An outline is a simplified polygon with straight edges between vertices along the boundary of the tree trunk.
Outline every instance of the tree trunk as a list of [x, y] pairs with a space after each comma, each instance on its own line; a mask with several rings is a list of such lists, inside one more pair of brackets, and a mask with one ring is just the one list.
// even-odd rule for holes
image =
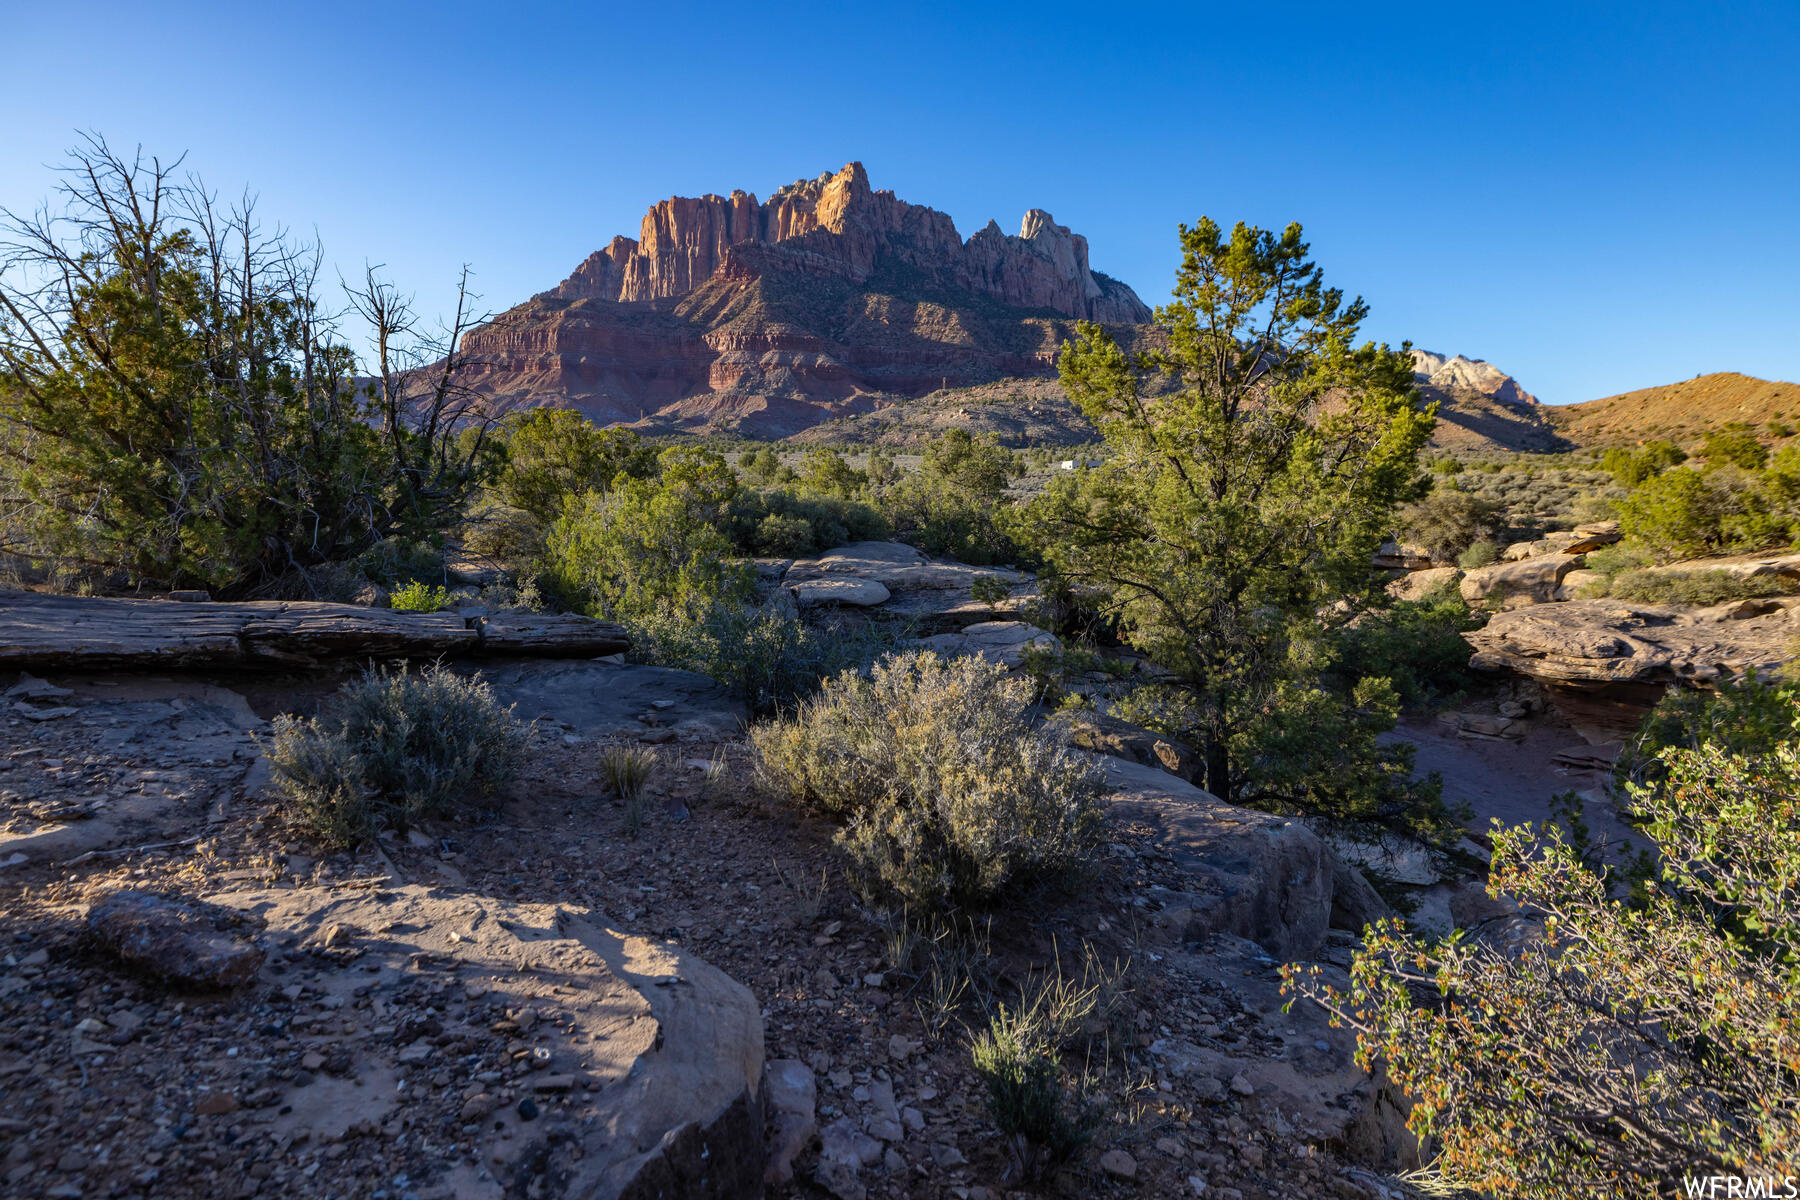
[[1220, 800], [1228, 803], [1232, 802], [1227, 746], [1224, 739], [1208, 735], [1204, 744], [1206, 782], [1204, 787]]

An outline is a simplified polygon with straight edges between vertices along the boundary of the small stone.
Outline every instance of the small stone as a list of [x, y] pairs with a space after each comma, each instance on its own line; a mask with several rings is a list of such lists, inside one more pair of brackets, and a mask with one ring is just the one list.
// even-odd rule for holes
[[1185, 1149], [1181, 1142], [1171, 1137], [1164, 1136], [1155, 1142], [1155, 1147], [1158, 1152], [1169, 1156], [1180, 1157], [1185, 1154]]
[[888, 1050], [890, 1057], [896, 1060], [903, 1060], [910, 1056], [918, 1047], [918, 1043], [912, 1041], [901, 1034], [893, 1034], [888, 1041]]
[[917, 1108], [908, 1107], [901, 1110], [901, 1121], [910, 1130], [916, 1133], [922, 1132], [926, 1124], [924, 1116]]
[[240, 1106], [240, 1101], [234, 1092], [214, 1092], [202, 1097], [196, 1104], [194, 1110], [197, 1115], [222, 1115], [236, 1111]]
[[940, 1168], [947, 1169], [965, 1164], [967, 1160], [956, 1147], [942, 1143], [933, 1143], [929, 1149], [933, 1160]]
[[518, 1115], [524, 1120], [529, 1121], [536, 1119], [540, 1110], [535, 1100], [528, 1096], [519, 1101], [517, 1108]]
[[1098, 1161], [1102, 1170], [1114, 1178], [1129, 1179], [1135, 1178], [1138, 1164], [1131, 1155], [1121, 1149], [1111, 1149], [1102, 1154]]
[[838, 1200], [866, 1200], [867, 1194], [866, 1188], [857, 1177], [855, 1168], [837, 1159], [821, 1157], [816, 1167], [814, 1176], [817, 1183]]
[[490, 1094], [483, 1092], [466, 1099], [459, 1113], [464, 1124], [476, 1123], [482, 1121], [496, 1110], [499, 1104], [498, 1100]]
[[89, 1164], [87, 1157], [78, 1149], [71, 1148], [63, 1152], [57, 1160], [55, 1169], [67, 1173], [77, 1173], [85, 1170]]
[[423, 1062], [432, 1057], [435, 1048], [423, 1040], [412, 1044], [401, 1050], [397, 1056], [398, 1061], [404, 1064], [415, 1064]]
[[868, 1133], [884, 1142], [898, 1142], [904, 1140], [904, 1130], [899, 1122], [882, 1116], [868, 1123]]
[[1204, 1177], [1197, 1175], [1190, 1175], [1186, 1181], [1196, 1197], [1202, 1196], [1207, 1192], [1208, 1182]]
[[821, 1158], [836, 1160], [855, 1167], [870, 1166], [882, 1156], [882, 1143], [855, 1128], [848, 1118], [840, 1118], [823, 1129], [821, 1137]]
[[905, 1171], [907, 1166], [905, 1158], [894, 1147], [890, 1147], [884, 1152], [883, 1165], [891, 1173], [900, 1173]]
[[1252, 1097], [1255, 1093], [1255, 1089], [1244, 1073], [1240, 1072], [1232, 1077], [1229, 1084], [1231, 1091], [1243, 1097]]
[[300, 1062], [302, 1068], [308, 1071], [316, 1072], [324, 1066], [325, 1057], [316, 1051], [309, 1051], [302, 1055]]
[[571, 1073], [542, 1074], [534, 1078], [531, 1085], [534, 1091], [543, 1092], [558, 1092], [571, 1090], [575, 1084], [575, 1076]]

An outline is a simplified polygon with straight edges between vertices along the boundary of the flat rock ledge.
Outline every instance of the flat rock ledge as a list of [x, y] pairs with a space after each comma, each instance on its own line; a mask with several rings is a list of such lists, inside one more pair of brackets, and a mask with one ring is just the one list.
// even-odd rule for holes
[[170, 668], [189, 669], [298, 668], [338, 659], [482, 655], [594, 657], [628, 650], [629, 638], [618, 625], [575, 615], [481, 610], [424, 614], [322, 602], [180, 602], [0, 591], [0, 668]]
[[1514, 671], [1543, 683], [1586, 691], [1628, 684], [1661, 687], [1676, 684], [1703, 686], [1753, 670], [1768, 675], [1790, 658], [1796, 627], [1790, 602], [1786, 598], [1742, 601], [1704, 608], [1683, 609], [1600, 599], [1535, 605], [1495, 615], [1484, 628], [1464, 635], [1475, 651], [1470, 664], [1478, 669]]
[[[208, 901], [262, 920], [270, 940], [351, 956], [361, 969], [339, 971], [321, 986], [349, 1001], [356, 987], [422, 973], [514, 1012], [549, 1003], [564, 1014], [554, 1030], [536, 1030], [545, 1065], [516, 1081], [543, 1102], [527, 1114], [496, 1100], [483, 1121], [481, 1170], [461, 1164], [436, 1184], [439, 1192], [486, 1200], [530, 1193], [613, 1200], [689, 1197], [724, 1200], [762, 1196], [765, 1159], [762, 1107], [763, 1029], [759, 1005], [749, 990], [679, 947], [606, 928], [586, 908], [524, 903], [439, 888], [403, 885], [252, 890], [214, 894]], [[403, 1078], [407, 1069], [437, 1069], [442, 1051], [419, 1040], [398, 1050], [390, 1067], [376, 1042], [361, 1051], [364, 1072]], [[585, 1094], [581, 1115], [548, 1102], [549, 1096]], [[358, 1099], [392, 1106], [394, 1086]]]

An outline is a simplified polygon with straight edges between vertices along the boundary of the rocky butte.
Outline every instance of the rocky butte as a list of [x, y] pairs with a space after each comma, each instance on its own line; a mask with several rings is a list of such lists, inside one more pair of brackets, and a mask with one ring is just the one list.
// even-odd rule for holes
[[1052, 375], [1056, 350], [1079, 318], [1119, 326], [1127, 338], [1152, 315], [1130, 287], [1090, 268], [1087, 241], [1038, 208], [1026, 212], [1017, 237], [992, 222], [965, 241], [948, 215], [872, 188], [860, 162], [783, 187], [763, 202], [744, 191], [662, 201], [645, 214], [637, 240], [617, 236], [558, 285], [468, 334], [468, 381], [502, 408], [552, 405], [577, 409], [598, 423], [640, 423], [649, 428], [732, 429], [753, 436], [782, 436], [827, 418], [871, 410], [892, 400], [1009, 377]]

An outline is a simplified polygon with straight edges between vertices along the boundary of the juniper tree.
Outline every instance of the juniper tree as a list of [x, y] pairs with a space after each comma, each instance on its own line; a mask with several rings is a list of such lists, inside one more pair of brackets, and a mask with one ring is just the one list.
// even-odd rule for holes
[[[1434, 425], [1433, 410], [1419, 402], [1405, 351], [1356, 340], [1368, 305], [1326, 286], [1296, 223], [1278, 235], [1240, 223], [1227, 234], [1209, 218], [1179, 230], [1183, 254], [1171, 302], [1157, 309], [1148, 348], [1128, 352], [1101, 326], [1084, 322], [1059, 356], [1060, 381], [1106, 441], [1105, 464], [1055, 481], [1029, 515], [1048, 562], [1069, 584], [1102, 592], [1128, 640], [1170, 675], [1165, 720], [1203, 749], [1207, 787], [1223, 798], [1290, 800], [1363, 772], [1340, 807], [1380, 807], [1403, 791], [1410, 764], [1376, 748], [1369, 715], [1392, 711], [1391, 698], [1373, 683], [1339, 699], [1324, 696], [1315, 684], [1329, 654], [1329, 633], [1372, 587], [1370, 555], [1391, 526], [1396, 504], [1419, 494], [1418, 452]], [[1294, 773], [1310, 739], [1321, 769]], [[1282, 724], [1283, 713], [1306, 713], [1304, 729]], [[1277, 742], [1284, 762], [1262, 757]]]

